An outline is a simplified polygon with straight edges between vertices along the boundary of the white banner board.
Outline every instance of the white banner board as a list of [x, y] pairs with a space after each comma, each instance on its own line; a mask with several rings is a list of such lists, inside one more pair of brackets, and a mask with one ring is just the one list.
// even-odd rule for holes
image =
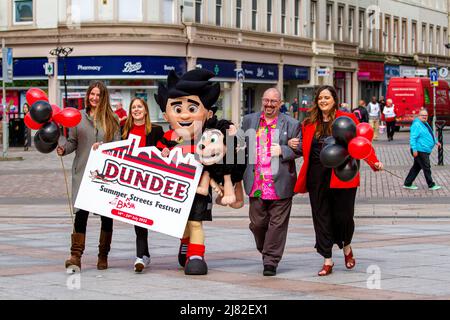
[[103, 144], [96, 151], [91, 150], [74, 207], [81, 209], [172, 236], [181, 238], [183, 234], [203, 168], [201, 164], [197, 162], [192, 154], [183, 155], [181, 148], [174, 148], [167, 158], [162, 157], [160, 151], [155, 147], [149, 147], [139, 148], [140, 136], [130, 135], [129, 139], [121, 141]]

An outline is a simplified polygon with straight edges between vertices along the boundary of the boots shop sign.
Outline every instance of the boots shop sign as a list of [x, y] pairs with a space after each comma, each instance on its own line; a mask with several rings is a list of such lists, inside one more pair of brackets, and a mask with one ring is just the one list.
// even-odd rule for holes
[[[185, 59], [178, 57], [135, 56], [93, 56], [89, 57], [66, 57], [67, 75], [73, 78], [105, 78], [109, 79], [114, 77], [121, 78], [161, 78], [166, 77], [170, 70], [181, 73], [186, 71], [186, 63]], [[58, 67], [63, 70], [62, 60], [60, 61]]]
[[90, 154], [75, 204], [76, 208], [81, 209], [172, 236], [181, 238], [184, 231], [202, 171], [202, 165], [197, 162], [192, 154], [183, 155], [180, 148], [174, 148], [168, 157], [162, 157], [160, 151], [155, 147], [139, 147], [140, 136], [131, 135], [127, 140], [103, 144], [96, 150], [91, 150]]

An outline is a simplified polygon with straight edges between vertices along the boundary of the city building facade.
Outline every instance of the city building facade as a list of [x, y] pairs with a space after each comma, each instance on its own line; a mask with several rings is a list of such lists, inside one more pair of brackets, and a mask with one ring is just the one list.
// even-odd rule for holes
[[[239, 122], [242, 115], [259, 110], [262, 92], [273, 85], [279, 88], [286, 102], [291, 102], [296, 96], [304, 106], [310, 106], [314, 89], [321, 84], [336, 85], [340, 100], [354, 106], [360, 98], [383, 95], [390, 78], [394, 76], [426, 76], [428, 67], [450, 67], [449, 49], [449, 0], [344, 0], [338, 1], [316, 0], [0, 0], [0, 38], [4, 39], [7, 47], [13, 48], [14, 60], [14, 83], [8, 87], [7, 96], [20, 109], [24, 102], [26, 89], [33, 85], [47, 89], [51, 100], [62, 105], [65, 96], [63, 73], [67, 75], [68, 106], [82, 107], [85, 90], [93, 79], [104, 80], [109, 87], [113, 104], [120, 101], [127, 110], [132, 96], [142, 97], [150, 103], [152, 121], [161, 122], [163, 118], [153, 98], [159, 82], [163, 81], [170, 70], [181, 72], [195, 68], [208, 68], [216, 74], [215, 80], [220, 82], [222, 90], [219, 106], [219, 116]], [[65, 58], [50, 55], [51, 50], [60, 46], [73, 48], [73, 52]]]

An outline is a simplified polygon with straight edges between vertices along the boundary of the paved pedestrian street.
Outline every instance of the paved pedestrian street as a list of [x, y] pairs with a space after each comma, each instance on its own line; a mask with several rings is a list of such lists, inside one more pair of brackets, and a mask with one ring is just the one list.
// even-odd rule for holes
[[[54, 153], [46, 155], [33, 151], [24, 152], [20, 149], [10, 149], [10, 156], [22, 156], [24, 161], [0, 161], [0, 299], [127, 299], [198, 300], [246, 300], [391, 299], [450, 299], [450, 274], [447, 267], [450, 263], [450, 166], [436, 167], [436, 153], [432, 155], [433, 175], [437, 183], [444, 187], [439, 191], [428, 191], [421, 172], [416, 182], [420, 190], [413, 191], [401, 189], [403, 181], [387, 173], [374, 173], [365, 165], [361, 168], [362, 182], [357, 198], [354, 241], [352, 245], [356, 259], [356, 267], [352, 270], [346, 270], [342, 251], [335, 247], [333, 273], [327, 277], [317, 277], [323, 260], [314, 250], [314, 234], [308, 197], [295, 196], [285, 253], [275, 277], [263, 277], [261, 256], [255, 248], [254, 240], [248, 227], [248, 204], [238, 210], [214, 206], [214, 221], [205, 223], [206, 241], [206, 259], [209, 269], [207, 276], [186, 276], [177, 261], [179, 239], [153, 232], [149, 236], [151, 265], [143, 274], [135, 274], [133, 270], [135, 255], [135, 233], [131, 225], [115, 221], [113, 238], [108, 270], [102, 271], [96, 269], [97, 249], [100, 226], [99, 216], [89, 215], [86, 250], [82, 260], [82, 273], [67, 274], [63, 264], [69, 253], [72, 224], [67, 204], [66, 188], [60, 160]], [[386, 168], [394, 174], [405, 177], [412, 163], [407, 144], [407, 133], [401, 132], [392, 145], [383, 140], [375, 143], [375, 147]], [[64, 164], [69, 181], [72, 155], [64, 158]], [[450, 148], [446, 146], [445, 153], [449, 162]]]

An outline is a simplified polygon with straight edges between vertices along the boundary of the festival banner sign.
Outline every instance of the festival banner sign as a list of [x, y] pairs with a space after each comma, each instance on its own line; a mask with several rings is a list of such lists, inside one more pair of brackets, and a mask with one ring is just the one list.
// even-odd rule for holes
[[167, 158], [161, 156], [160, 151], [155, 147], [139, 147], [140, 136], [130, 135], [127, 140], [103, 144], [95, 151], [91, 150], [74, 207], [155, 231], [179, 238], [182, 237], [202, 172], [202, 165], [196, 161], [192, 154], [183, 155], [181, 148], [174, 148]]

